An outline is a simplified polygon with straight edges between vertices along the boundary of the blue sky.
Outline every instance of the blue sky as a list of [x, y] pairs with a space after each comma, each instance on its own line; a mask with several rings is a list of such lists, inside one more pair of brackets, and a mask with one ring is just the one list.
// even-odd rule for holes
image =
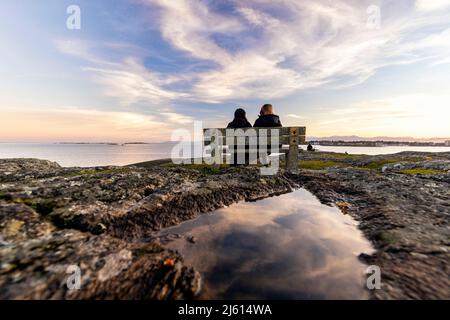
[[[255, 121], [261, 104], [272, 103], [285, 125], [306, 125], [310, 136], [345, 135], [380, 136], [450, 137], [450, 89], [450, 0], [415, 0], [281, 1], [253, 0], [249, 1], [217, 0], [190, 1], [186, 0], [117, 0], [113, 1], [7, 0], [0, 3], [0, 39], [2, 43], [0, 54], [0, 141], [61, 141], [74, 140], [91, 141], [168, 140], [175, 128], [192, 129], [192, 120], [202, 120], [205, 127], [223, 127], [229, 122], [236, 107], [242, 106], [247, 110], [249, 121]], [[66, 26], [66, 8], [77, 4], [81, 10], [81, 30], [69, 30]], [[367, 9], [375, 4], [380, 10], [380, 28], [368, 23], [373, 16]]]

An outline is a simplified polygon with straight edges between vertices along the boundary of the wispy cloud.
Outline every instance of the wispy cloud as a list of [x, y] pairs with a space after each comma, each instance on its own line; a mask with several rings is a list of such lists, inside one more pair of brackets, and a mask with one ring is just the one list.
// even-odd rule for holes
[[295, 119], [305, 119], [305, 118], [304, 116], [300, 116], [295, 114], [288, 114], [287, 117]]
[[311, 128], [314, 132], [309, 133], [313, 135], [348, 135], [353, 134], [363, 136], [380, 136], [387, 132], [395, 136], [407, 136], [420, 137], [425, 135], [446, 137], [449, 134], [447, 120], [450, 116], [450, 110], [447, 105], [450, 100], [450, 94], [411, 93], [411, 94], [394, 96], [376, 100], [363, 101], [347, 106], [338, 106], [331, 110], [325, 110], [310, 118]]
[[416, 2], [416, 6], [418, 10], [429, 11], [441, 9], [448, 7], [450, 7], [450, 0], [417, 0]]
[[130, 105], [139, 102], [145, 102], [149, 106], [161, 106], [162, 103], [173, 100], [188, 97], [184, 93], [171, 90], [164, 88], [169, 85], [181, 81], [181, 77], [173, 77], [161, 74], [147, 69], [138, 62], [132, 58], [128, 58], [116, 68], [105, 68], [87, 67], [83, 69], [94, 74], [94, 80], [105, 87], [105, 94], [109, 96], [116, 97], [123, 105]]
[[[438, 26], [450, 17], [448, 13], [437, 13], [434, 19], [428, 16], [425, 20], [420, 10], [414, 10], [414, 5], [405, 13], [397, 12], [395, 19], [384, 19], [381, 30], [372, 30], [367, 28], [367, 7], [369, 3], [365, 1], [329, 2], [285, 0], [276, 6], [270, 1], [261, 0], [242, 2], [233, 2], [235, 10], [232, 15], [212, 14], [207, 2], [196, 2], [195, 7], [186, 1], [173, 1], [171, 6], [163, 5], [161, 1], [147, 1], [160, 6], [162, 11], [160, 22], [162, 32], [174, 48], [186, 51], [194, 57], [208, 59], [217, 63], [217, 67], [197, 75], [197, 81], [193, 83], [191, 94], [193, 98], [205, 101], [219, 101], [248, 98], [256, 95], [261, 98], [271, 98], [282, 97], [298, 90], [320, 86], [326, 84], [360, 83], [375, 73], [377, 69], [390, 64], [410, 63], [427, 58], [436, 59], [449, 56], [450, 51], [441, 45], [446, 39], [446, 32], [416, 34], [422, 28]], [[220, 46], [217, 35], [232, 36], [242, 49], [236, 51], [228, 50]], [[220, 28], [209, 28], [210, 13]], [[180, 38], [194, 40], [192, 45], [186, 45], [186, 41], [180, 42]], [[167, 31], [180, 29], [184, 30], [177, 33]], [[197, 46], [195, 39], [200, 39], [201, 46]], [[233, 21], [228, 25], [222, 21]], [[250, 35], [242, 30], [250, 30]]]
[[[363, 82], [381, 68], [389, 65], [410, 63], [426, 60], [431, 64], [446, 62], [450, 53], [450, 12], [443, 10], [450, 1], [401, 1], [402, 6], [396, 7], [389, 1], [380, 1], [382, 23], [380, 30], [367, 28], [367, 7], [372, 3], [353, 0], [335, 2], [306, 0], [286, 0], [275, 3], [267, 0], [228, 1], [229, 10], [217, 10], [216, 2], [177, 0], [141, 0], [145, 4], [156, 10], [158, 19], [147, 22], [158, 29], [162, 38], [175, 50], [192, 59], [192, 63], [209, 62], [211, 67], [193, 73], [188, 69], [177, 72], [158, 72], [143, 64], [140, 58], [130, 55], [124, 56], [122, 61], [115, 61], [109, 65], [102, 59], [95, 55], [88, 46], [78, 50], [69, 43], [59, 43], [59, 48], [66, 53], [75, 54], [95, 65], [85, 69], [93, 73], [96, 80], [105, 86], [107, 95], [116, 97], [124, 104], [131, 104], [143, 101], [152, 104], [174, 101], [224, 102], [257, 97], [261, 99], [284, 97], [300, 90], [325, 86], [347, 86]], [[386, 7], [397, 12], [383, 13]]]

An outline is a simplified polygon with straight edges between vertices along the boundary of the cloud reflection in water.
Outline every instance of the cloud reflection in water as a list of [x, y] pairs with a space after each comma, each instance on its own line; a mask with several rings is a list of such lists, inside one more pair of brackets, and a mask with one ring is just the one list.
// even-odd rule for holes
[[192, 265], [203, 275], [205, 286], [202, 298], [249, 299], [367, 299], [369, 294], [364, 288], [364, 274], [365, 266], [356, 258], [361, 252], [370, 253], [373, 249], [357, 228], [356, 223], [351, 217], [343, 215], [337, 208], [322, 205], [312, 194], [305, 190], [299, 190], [292, 193], [251, 203], [239, 203], [165, 230], [161, 234], [176, 233], [195, 236], [196, 244], [189, 243], [182, 238], [166, 245], [183, 253], [187, 263]]

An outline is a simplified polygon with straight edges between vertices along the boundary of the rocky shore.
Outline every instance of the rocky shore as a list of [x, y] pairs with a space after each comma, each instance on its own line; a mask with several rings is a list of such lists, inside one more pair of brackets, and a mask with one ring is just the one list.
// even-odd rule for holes
[[[449, 261], [450, 230], [449, 226], [450, 204], [450, 153], [419, 153], [411, 152], [381, 156], [361, 156], [314, 152], [301, 154], [300, 174], [292, 175], [281, 170], [277, 176], [261, 176], [257, 167], [211, 167], [202, 165], [176, 166], [166, 161], [150, 162], [127, 167], [64, 168], [53, 162], [31, 159], [0, 160], [0, 299], [192, 299], [201, 291], [201, 275], [192, 268], [186, 265], [180, 255], [164, 248], [155, 236], [156, 231], [241, 200], [255, 200], [287, 192], [303, 187], [315, 194], [323, 203], [338, 206], [344, 214], [350, 214], [360, 222], [360, 228], [377, 250], [372, 256], [361, 255], [360, 259], [367, 263], [380, 266], [382, 273], [382, 289], [371, 292], [374, 299], [450, 299]], [[69, 290], [67, 286], [68, 268], [72, 265], [80, 266], [82, 290]]]

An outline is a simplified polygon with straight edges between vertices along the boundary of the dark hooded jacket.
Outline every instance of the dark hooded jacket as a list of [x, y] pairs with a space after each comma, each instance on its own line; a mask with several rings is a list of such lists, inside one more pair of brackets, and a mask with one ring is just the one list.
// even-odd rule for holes
[[282, 125], [278, 115], [275, 115], [271, 114], [269, 115], [260, 115], [258, 119], [255, 122], [254, 127], [282, 127]]
[[234, 118], [234, 120], [228, 124], [227, 128], [237, 129], [240, 128], [249, 128], [253, 127], [251, 125], [246, 118]]

